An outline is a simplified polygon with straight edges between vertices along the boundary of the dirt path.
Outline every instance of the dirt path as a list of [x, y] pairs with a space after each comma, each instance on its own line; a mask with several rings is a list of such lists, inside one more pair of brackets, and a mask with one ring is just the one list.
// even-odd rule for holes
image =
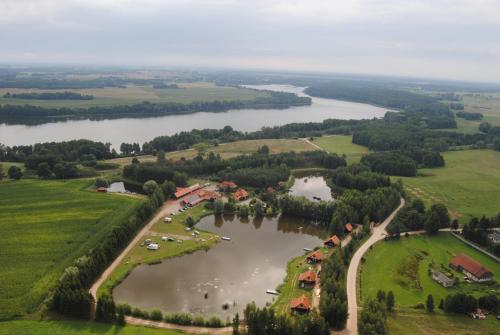
[[146, 320], [132, 317], [128, 316], [126, 319], [126, 323], [131, 325], [142, 326], [165, 329], [180, 330], [189, 334], [202, 334], [219, 335], [232, 334], [232, 327], [213, 328], [207, 327], [189, 326], [185, 326], [163, 322], [157, 321]]
[[362, 245], [359, 248], [352, 257], [348, 270], [347, 277], [347, 287], [348, 309], [348, 318], [346, 328], [344, 334], [357, 335], [358, 333], [357, 316], [358, 310], [356, 288], [357, 290], [357, 272], [361, 259], [368, 249], [377, 242], [383, 239], [386, 235], [386, 227], [394, 218], [397, 213], [405, 204], [405, 200], [401, 198], [399, 206], [379, 225], [373, 228], [373, 232], [369, 239]]
[[326, 151], [323, 148], [309, 140], [308, 138], [303, 138], [300, 140], [302, 140], [311, 145], [312, 146], [316, 147], [317, 149], [321, 151]]
[[91, 287], [90, 292], [96, 300], [97, 294], [97, 290], [116, 268], [130, 251], [141, 239], [154, 225], [155, 223], [163, 217], [168, 215], [171, 212], [176, 212], [179, 207], [178, 201], [172, 201], [167, 201], [159, 211], [150, 220], [139, 232], [124, 250], [120, 254], [113, 262], [101, 275]]

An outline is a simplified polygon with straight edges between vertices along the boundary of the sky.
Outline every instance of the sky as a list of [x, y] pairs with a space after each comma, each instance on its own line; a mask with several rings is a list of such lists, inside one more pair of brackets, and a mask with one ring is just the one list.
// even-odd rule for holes
[[324, 72], [406, 76], [491, 82], [500, 82], [500, 0], [423, 0], [417, 1], [403, 0], [316, 0], [183, 0], [0, 0], [0, 63], [48, 63], [184, 67], [201, 68], [205, 67], [272, 70], [302, 72]]

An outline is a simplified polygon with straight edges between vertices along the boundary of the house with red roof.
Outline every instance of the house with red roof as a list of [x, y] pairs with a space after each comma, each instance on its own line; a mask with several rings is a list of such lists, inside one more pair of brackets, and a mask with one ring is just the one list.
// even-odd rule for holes
[[177, 186], [176, 191], [174, 194], [175, 198], [178, 199], [182, 197], [192, 193], [198, 190], [202, 187], [198, 184], [195, 184], [191, 186], [186, 188], [182, 188], [178, 187]]
[[452, 258], [449, 265], [453, 268], [463, 273], [470, 279], [477, 282], [484, 282], [492, 280], [493, 276], [492, 272], [481, 264], [464, 254], [459, 254]]
[[233, 195], [234, 199], [238, 201], [242, 201], [248, 199], [249, 195], [249, 193], [245, 190], [241, 188], [234, 192]]
[[337, 246], [339, 246], [341, 243], [340, 239], [335, 234], [328, 239], [324, 241], [324, 245], [331, 248]]
[[303, 288], [310, 288], [315, 286], [317, 279], [317, 273], [311, 270], [308, 270], [308, 271], [301, 273], [298, 278], [299, 286]]
[[303, 314], [307, 313], [311, 310], [311, 306], [309, 300], [305, 294], [304, 293], [301, 297], [294, 299], [292, 299], [290, 306], [292, 314]]
[[325, 255], [320, 251], [322, 250], [317, 250], [308, 255], [306, 259], [309, 264], [312, 264], [319, 263], [325, 259]]
[[347, 223], [344, 228], [345, 228], [345, 232], [347, 233], [351, 233], [353, 231], [353, 227], [351, 223]]
[[237, 188], [237, 184], [231, 181], [221, 181], [219, 185], [219, 189], [223, 191], [230, 191]]

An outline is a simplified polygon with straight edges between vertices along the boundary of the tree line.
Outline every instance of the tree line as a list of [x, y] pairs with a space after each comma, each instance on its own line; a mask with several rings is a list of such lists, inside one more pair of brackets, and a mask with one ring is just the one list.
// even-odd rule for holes
[[4, 94], [4, 98], [22, 99], [45, 100], [93, 100], [95, 96], [89, 95], [84, 95], [80, 93], [68, 91], [62, 92], [36, 92], [16, 93], [12, 93], [8, 92]]
[[487, 250], [500, 257], [500, 244], [494, 242], [490, 237], [493, 232], [493, 228], [500, 228], [500, 213], [494, 217], [488, 218], [484, 216], [479, 219], [475, 217], [471, 218], [469, 222], [463, 226], [462, 235], [464, 238], [477, 244], [483, 247]]

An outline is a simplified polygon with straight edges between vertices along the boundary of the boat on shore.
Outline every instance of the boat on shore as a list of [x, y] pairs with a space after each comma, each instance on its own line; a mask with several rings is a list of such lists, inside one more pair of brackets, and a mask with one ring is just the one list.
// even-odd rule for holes
[[221, 239], [227, 241], [231, 241], [231, 238], [229, 237], [222, 236]]
[[269, 294], [275, 295], [279, 295], [279, 292], [275, 290], [268, 290], [270, 289], [266, 290], [266, 293]]

